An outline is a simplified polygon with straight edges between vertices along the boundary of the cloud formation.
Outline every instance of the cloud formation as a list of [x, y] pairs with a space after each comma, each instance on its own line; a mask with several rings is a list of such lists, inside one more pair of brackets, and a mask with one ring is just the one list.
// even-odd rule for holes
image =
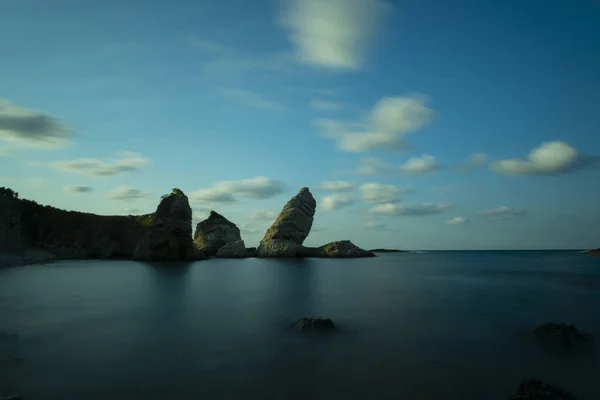
[[325, 181], [320, 184], [320, 188], [325, 191], [332, 192], [349, 192], [355, 188], [355, 184], [350, 182], [344, 181]]
[[405, 163], [397, 166], [391, 164], [387, 162], [376, 158], [370, 157], [361, 158], [360, 163], [356, 171], [359, 175], [366, 176], [396, 176], [404, 174], [425, 174], [435, 172], [441, 169], [441, 165], [437, 163], [436, 158], [431, 155], [425, 154], [421, 156], [409, 158]]
[[341, 102], [336, 102], [328, 100], [312, 100], [309, 104], [310, 108], [321, 111], [337, 111], [341, 110], [342, 106]]
[[264, 95], [257, 93], [236, 89], [225, 88], [220, 91], [226, 96], [250, 107], [269, 111], [280, 112], [286, 110], [285, 106], [275, 101], [267, 99]]
[[114, 200], [125, 201], [132, 201], [141, 199], [146, 198], [150, 196], [150, 194], [138, 189], [127, 187], [119, 187], [112, 190], [108, 195], [108, 197]]
[[389, 8], [385, 3], [377, 0], [286, 0], [280, 20], [281, 25], [288, 31], [288, 37], [293, 44], [299, 60], [306, 64], [330, 69], [351, 70], [359, 70], [365, 62], [369, 46], [377, 29], [381, 24], [384, 17]]
[[255, 220], [272, 221], [273, 221], [278, 217], [279, 213], [275, 211], [258, 210], [256, 211], [255, 211], [251, 214], [251, 218]]
[[422, 216], [438, 214], [448, 210], [452, 208], [452, 205], [444, 203], [425, 203], [408, 205], [404, 205], [393, 203], [386, 203], [382, 204], [379, 204], [370, 210], [371, 213], [379, 215], [392, 216]]
[[243, 197], [260, 200], [274, 197], [284, 191], [285, 187], [284, 182], [277, 180], [273, 180], [264, 176], [260, 176], [255, 178], [232, 181], [224, 181], [218, 182], [209, 188], [204, 188], [190, 193], [188, 196], [190, 200], [195, 202], [217, 204], [223, 204], [235, 202], [238, 197]]
[[385, 229], [386, 225], [376, 220], [368, 220], [363, 226], [364, 228], [376, 230], [381, 230]]
[[468, 219], [464, 217], [454, 217], [454, 218], [447, 220], [444, 222], [448, 225], [453, 225], [451, 226], [459, 225], [463, 225], [467, 223], [468, 221]]
[[506, 175], [553, 175], [571, 172], [591, 165], [597, 161], [595, 158], [584, 156], [568, 143], [560, 141], [554, 141], [550, 142], [546, 142], [535, 148], [529, 154], [527, 160], [517, 159], [509, 159], [497, 161], [491, 164], [491, 169], [495, 172]]
[[349, 196], [343, 195], [337, 194], [339, 195], [334, 195], [326, 196], [321, 199], [321, 209], [326, 212], [336, 211], [343, 208], [347, 207], [353, 204], [354, 202]]
[[495, 219], [506, 219], [527, 214], [526, 210], [513, 209], [506, 206], [502, 206], [497, 208], [484, 210], [479, 212], [478, 215], [489, 217]]
[[66, 161], [58, 161], [51, 164], [53, 167], [65, 172], [75, 173], [86, 176], [99, 177], [104, 177], [113, 176], [121, 173], [135, 171], [149, 164], [152, 161], [138, 153], [126, 151], [119, 153], [119, 158], [109, 161], [103, 161], [98, 159], [88, 158], [84, 158]]
[[415, 174], [423, 174], [433, 172], [439, 169], [440, 167], [437, 163], [434, 156], [425, 154], [420, 157], [414, 157], [410, 158], [403, 164], [399, 166], [399, 170], [406, 173]]
[[25, 147], [40, 148], [54, 148], [67, 145], [72, 137], [72, 133], [71, 129], [56, 118], [40, 112], [15, 105], [8, 101], [0, 99], [0, 138]]
[[90, 186], [76, 185], [66, 185], [64, 188], [65, 191], [70, 193], [77, 194], [89, 193], [93, 191], [95, 189], [94, 188]]
[[362, 201], [369, 203], [395, 203], [399, 201], [402, 195], [408, 191], [408, 189], [399, 187], [391, 184], [369, 183], [365, 184], [361, 185], [359, 189], [361, 193]]

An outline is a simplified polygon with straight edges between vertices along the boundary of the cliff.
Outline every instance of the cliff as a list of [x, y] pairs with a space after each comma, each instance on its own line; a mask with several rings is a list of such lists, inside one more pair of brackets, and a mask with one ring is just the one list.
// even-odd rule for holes
[[198, 248], [202, 250], [209, 256], [216, 256], [220, 248], [229, 243], [237, 242], [241, 240], [241, 236], [240, 229], [233, 223], [223, 216], [212, 210], [208, 218], [198, 223], [194, 235], [194, 242]]

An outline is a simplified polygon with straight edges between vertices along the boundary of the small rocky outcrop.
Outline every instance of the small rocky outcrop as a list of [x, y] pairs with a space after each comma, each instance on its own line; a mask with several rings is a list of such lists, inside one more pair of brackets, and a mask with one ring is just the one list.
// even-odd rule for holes
[[297, 331], [316, 332], [323, 332], [332, 331], [336, 330], [336, 327], [332, 320], [328, 318], [323, 318], [305, 317], [307, 318], [302, 318], [290, 325], [290, 328]]
[[279, 215], [263, 237], [257, 250], [257, 257], [304, 257], [308, 255], [306, 250], [302, 245], [309, 234], [313, 223], [314, 216], [316, 209], [316, 201], [307, 187], [303, 187], [299, 192], [286, 203]]
[[348, 240], [342, 240], [328, 243], [325, 245], [318, 248], [315, 257], [340, 258], [352, 258], [373, 257], [377, 257], [374, 253], [365, 250], [358, 247]]
[[600, 248], [595, 248], [597, 249], [590, 249], [584, 250], [584, 253], [588, 255], [596, 256], [600, 256]]
[[568, 324], [544, 323], [537, 326], [533, 332], [535, 338], [542, 344], [558, 348], [570, 349], [571, 348], [588, 345], [593, 342], [593, 336], [587, 333], [579, 331], [574, 325]]
[[201, 260], [206, 258], [205, 254], [194, 245], [191, 226], [192, 212], [187, 196], [180, 189], [173, 189], [172, 193], [163, 196], [152, 219], [150, 229], [136, 247], [132, 259], [142, 261]]
[[575, 396], [563, 389], [549, 385], [539, 380], [532, 379], [530, 380], [526, 380], [521, 383], [517, 391], [508, 397], [509, 400], [578, 400]]
[[243, 240], [239, 240], [234, 242], [229, 242], [219, 248], [216, 254], [217, 258], [247, 258], [252, 257], [254, 253], [245, 248], [245, 244]]
[[198, 248], [202, 250], [207, 256], [215, 256], [220, 248], [231, 242], [236, 242], [241, 240], [240, 229], [233, 223], [214, 211], [211, 211], [208, 218], [198, 223], [194, 235], [194, 242]]

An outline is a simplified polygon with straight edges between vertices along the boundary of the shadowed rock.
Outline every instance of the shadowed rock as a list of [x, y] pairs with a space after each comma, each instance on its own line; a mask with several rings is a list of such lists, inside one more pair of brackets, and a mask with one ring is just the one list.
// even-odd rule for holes
[[358, 247], [348, 240], [343, 240], [327, 243], [326, 245], [322, 246], [317, 249], [315, 257], [340, 258], [352, 258], [373, 257], [377, 256], [373, 253], [365, 250]]
[[216, 255], [219, 258], [247, 258], [252, 257], [254, 253], [245, 248], [245, 244], [243, 240], [239, 240], [234, 242], [230, 242], [219, 248]]
[[544, 323], [537, 326], [533, 332], [534, 336], [540, 343], [558, 348], [570, 349], [577, 346], [588, 345], [593, 342], [593, 336], [587, 333], [581, 332], [573, 325], [561, 323], [562, 324], [550, 323]]
[[560, 388], [549, 385], [539, 380], [532, 379], [530, 380], [526, 380], [521, 383], [517, 391], [508, 397], [509, 400], [578, 400], [572, 394]]
[[211, 211], [208, 218], [198, 223], [194, 235], [194, 242], [198, 248], [202, 250], [209, 256], [215, 256], [220, 248], [231, 242], [236, 242], [241, 240], [241, 236], [239, 228], [233, 223], [214, 211]]
[[298, 331], [319, 332], [332, 331], [336, 330], [336, 327], [332, 320], [328, 318], [320, 318], [306, 317], [298, 320], [294, 323], [290, 325], [291, 329]]
[[136, 247], [132, 259], [142, 261], [169, 261], [182, 260], [189, 261], [206, 259], [206, 255], [193, 244], [191, 227], [192, 211], [187, 196], [180, 190], [174, 189], [172, 193], [163, 197], [154, 215], [150, 229]]
[[307, 251], [302, 245], [309, 234], [311, 229], [316, 209], [316, 201], [307, 187], [303, 187], [298, 193], [287, 202], [277, 218], [267, 231], [260, 244], [257, 250], [257, 257], [303, 257], [307, 256]]

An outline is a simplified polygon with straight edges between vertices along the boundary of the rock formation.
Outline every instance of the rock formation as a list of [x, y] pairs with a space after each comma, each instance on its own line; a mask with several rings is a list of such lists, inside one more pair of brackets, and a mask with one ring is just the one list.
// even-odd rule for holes
[[192, 212], [187, 196], [180, 189], [173, 189], [172, 193], [163, 196], [152, 219], [151, 225], [147, 233], [136, 247], [132, 259], [141, 261], [201, 260], [206, 258], [205, 254], [194, 245], [191, 226]]
[[597, 249], [590, 249], [584, 250], [584, 253], [589, 255], [596, 256], [600, 256], [600, 248], [595, 248]]
[[198, 248], [202, 250], [206, 255], [211, 256], [217, 255], [219, 249], [229, 243], [241, 241], [240, 229], [233, 223], [214, 211], [211, 211], [208, 218], [198, 223], [194, 235], [194, 242]]
[[299, 331], [319, 332], [336, 330], [336, 327], [332, 320], [328, 318], [317, 318], [310, 317], [306, 318], [302, 318], [298, 320], [290, 326], [291, 329]]
[[540, 343], [560, 349], [569, 349], [578, 346], [584, 346], [592, 343], [593, 339], [592, 335], [580, 331], [573, 325], [568, 324], [544, 323], [537, 326], [533, 333], [535, 337]]
[[250, 250], [245, 248], [245, 244], [243, 240], [237, 240], [239, 241], [229, 242], [224, 245], [220, 247], [216, 254], [217, 258], [246, 258], [253, 257], [254, 253]]
[[530, 380], [526, 380], [521, 383], [517, 391], [509, 396], [509, 400], [578, 400], [572, 394], [560, 388], [549, 385], [539, 380], [532, 379]]
[[310, 232], [312, 225], [316, 208], [316, 201], [307, 187], [303, 187], [298, 193], [288, 201], [273, 224], [270, 226], [257, 249], [257, 257], [303, 257], [307, 255], [306, 250], [302, 245], [304, 241]]
[[328, 243], [325, 245], [318, 248], [315, 257], [340, 258], [352, 258], [373, 257], [377, 257], [374, 253], [364, 250], [358, 247], [348, 240], [342, 240]]
[[21, 242], [21, 212], [16, 201], [13, 201], [2, 196], [0, 204], [0, 254], [21, 254], [23, 250]]

